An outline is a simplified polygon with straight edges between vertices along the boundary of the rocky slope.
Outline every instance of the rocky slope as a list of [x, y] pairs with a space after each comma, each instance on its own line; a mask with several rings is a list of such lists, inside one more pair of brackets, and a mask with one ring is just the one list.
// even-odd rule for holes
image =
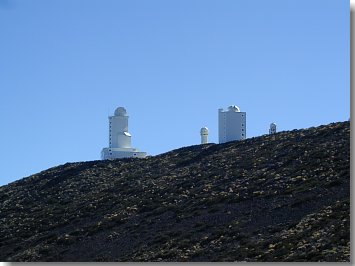
[[49, 169], [0, 188], [0, 261], [350, 261], [350, 122], [341, 122], [313, 128], [283, 132], [235, 142], [190, 146], [145, 159], [128, 159], [71, 163]]

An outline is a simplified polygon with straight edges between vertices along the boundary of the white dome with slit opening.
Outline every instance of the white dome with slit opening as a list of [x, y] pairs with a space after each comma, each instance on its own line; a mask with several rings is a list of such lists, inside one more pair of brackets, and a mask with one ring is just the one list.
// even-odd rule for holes
[[127, 116], [127, 112], [125, 108], [123, 107], [118, 107], [115, 111], [115, 116]]
[[239, 112], [240, 112], [240, 108], [239, 107], [235, 105], [230, 105], [232, 106], [229, 106], [228, 110], [230, 111]]
[[209, 131], [207, 127], [202, 127], [200, 131], [200, 134], [204, 135], [208, 134]]

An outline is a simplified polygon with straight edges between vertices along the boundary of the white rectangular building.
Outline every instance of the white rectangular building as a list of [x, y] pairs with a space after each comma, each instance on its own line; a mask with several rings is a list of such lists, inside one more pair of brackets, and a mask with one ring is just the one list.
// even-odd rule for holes
[[219, 133], [219, 143], [223, 143], [238, 140], [242, 140], [246, 138], [246, 112], [241, 112], [238, 106], [233, 105], [228, 108], [227, 112], [222, 109], [218, 110]]

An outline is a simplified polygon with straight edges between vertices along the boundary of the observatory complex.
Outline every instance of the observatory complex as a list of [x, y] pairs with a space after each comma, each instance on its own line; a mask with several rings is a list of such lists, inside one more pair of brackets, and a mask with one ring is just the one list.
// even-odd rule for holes
[[[103, 148], [101, 152], [101, 159], [103, 160], [121, 158], [128, 158], [132, 157], [139, 158], [144, 158], [147, 156], [146, 152], [141, 152], [137, 149], [131, 147], [131, 135], [128, 130], [128, 117], [125, 107], [118, 107], [115, 111], [113, 116], [109, 116], [109, 148]], [[225, 112], [222, 108], [218, 110], [218, 127], [219, 143], [223, 143], [231, 141], [246, 139], [246, 112], [241, 112], [238, 106], [231, 104]], [[208, 144], [208, 139], [209, 131], [207, 127], [202, 127], [200, 131], [201, 140], [201, 144]], [[272, 123], [270, 126], [270, 134], [276, 133], [276, 124]]]
[[223, 143], [236, 140], [244, 140], [246, 137], [246, 112], [241, 112], [238, 106], [234, 105], [229, 106], [227, 111], [223, 111], [223, 109], [218, 109], [218, 121], [219, 139], [219, 143]]
[[115, 111], [114, 116], [109, 116], [109, 147], [102, 150], [101, 155], [101, 159], [106, 160], [106, 159], [127, 158], [129, 157], [144, 158], [146, 157], [146, 152], [141, 152], [136, 149], [131, 147], [131, 135], [128, 131], [128, 120], [129, 116], [127, 114], [126, 109], [122, 107], [118, 107]]

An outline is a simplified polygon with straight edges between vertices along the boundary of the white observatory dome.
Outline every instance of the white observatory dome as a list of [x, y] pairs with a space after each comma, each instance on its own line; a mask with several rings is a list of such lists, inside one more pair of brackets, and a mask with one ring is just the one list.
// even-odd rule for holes
[[115, 111], [115, 116], [127, 116], [127, 112], [125, 108], [123, 107], [118, 107]]
[[228, 110], [230, 111], [239, 112], [240, 112], [240, 108], [239, 107], [235, 105], [230, 105], [232, 106], [229, 106]]
[[200, 134], [203, 135], [207, 135], [209, 131], [207, 127], [202, 127], [200, 131]]
[[275, 134], [277, 130], [277, 127], [276, 122], [275, 124], [274, 122], [270, 124], [269, 134]]

